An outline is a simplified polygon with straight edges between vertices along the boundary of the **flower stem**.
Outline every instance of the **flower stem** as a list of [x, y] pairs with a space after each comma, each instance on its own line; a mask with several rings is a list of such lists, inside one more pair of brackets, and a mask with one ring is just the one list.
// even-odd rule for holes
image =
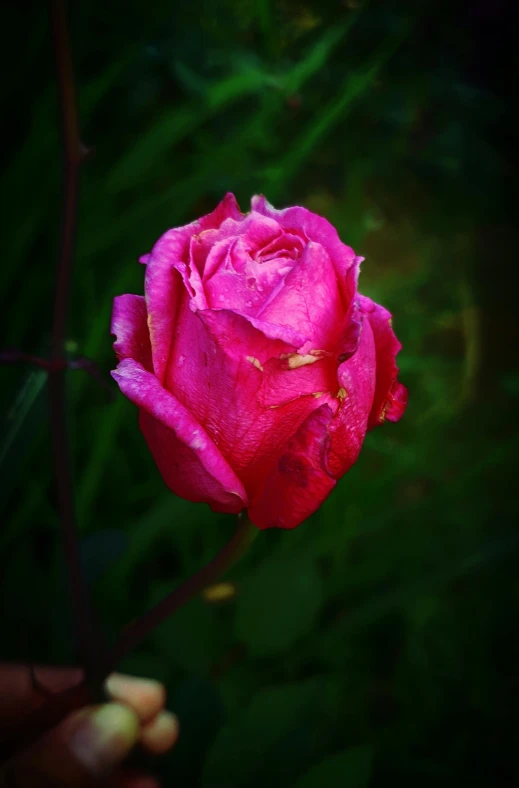
[[95, 624], [82, 571], [75, 515], [71, 471], [71, 461], [67, 436], [65, 375], [67, 366], [64, 351], [64, 343], [69, 301], [77, 218], [79, 172], [82, 150], [80, 141], [74, 79], [64, 4], [63, 0], [50, 0], [50, 17], [55, 55], [61, 130], [63, 139], [64, 201], [61, 243], [57, 271], [53, 318], [51, 359], [49, 365], [49, 392], [53, 463], [56, 482], [59, 516], [73, 602], [77, 642], [80, 656], [86, 675], [95, 675], [101, 644], [99, 629]]
[[232, 538], [212, 560], [169, 594], [160, 602], [136, 620], [130, 623], [122, 632], [118, 640], [108, 654], [107, 661], [107, 672], [112, 671], [124, 656], [137, 647], [145, 637], [179, 608], [190, 600], [206, 587], [212, 583], [240, 559], [254, 539], [258, 533], [258, 529], [252, 524], [246, 515], [240, 515], [238, 519], [238, 526]]
[[0, 768], [6, 762], [28, 747], [50, 729], [56, 726], [72, 712], [86, 705], [97, 701], [95, 695], [97, 686], [117, 667], [118, 663], [161, 623], [183, 605], [194, 597], [231, 567], [238, 562], [259, 532], [246, 515], [239, 515], [237, 528], [231, 539], [211, 561], [199, 571], [189, 578], [139, 619], [127, 626], [114, 646], [103, 661], [98, 663], [98, 669], [93, 682], [88, 675], [76, 686], [55, 694], [33, 712], [18, 726], [9, 732], [8, 736], [0, 741]]

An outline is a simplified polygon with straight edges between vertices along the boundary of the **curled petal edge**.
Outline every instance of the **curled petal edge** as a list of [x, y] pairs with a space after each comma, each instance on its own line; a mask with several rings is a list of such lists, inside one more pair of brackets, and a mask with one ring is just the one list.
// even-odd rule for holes
[[[191, 485], [191, 478], [183, 482], [181, 474], [171, 473], [172, 484], [166, 477], [165, 482], [175, 493], [191, 500], [209, 503], [215, 510], [231, 513], [238, 513], [248, 504], [248, 498], [244, 487], [205, 430], [179, 401], [162, 387], [155, 376], [144, 369], [141, 364], [131, 359], [124, 359], [111, 374], [118, 384], [123, 394], [144, 412], [170, 431], [176, 440], [172, 445], [172, 451], [177, 447], [183, 454], [183, 466], [187, 457], [190, 461], [188, 472], [192, 475], [198, 467], [200, 473], [195, 485]], [[197, 490], [197, 494], [186, 495], [186, 485]], [[149, 445], [157, 462], [157, 446]], [[170, 456], [171, 466], [175, 461], [175, 456]], [[161, 473], [165, 476], [164, 467], [160, 467]]]

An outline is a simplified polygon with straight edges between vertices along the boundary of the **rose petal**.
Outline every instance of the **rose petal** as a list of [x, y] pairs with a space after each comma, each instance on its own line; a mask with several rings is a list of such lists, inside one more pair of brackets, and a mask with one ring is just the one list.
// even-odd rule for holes
[[369, 321], [365, 319], [362, 326], [359, 345], [356, 352], [339, 366], [337, 375], [340, 388], [338, 394], [340, 406], [330, 426], [331, 444], [329, 463], [330, 470], [336, 478], [340, 478], [356, 461], [361, 449], [367, 429], [368, 418], [372, 407], [375, 388], [375, 345], [373, 335]]
[[[262, 333], [267, 338], [273, 340], [278, 340], [291, 349], [299, 349], [309, 342], [308, 337], [289, 325], [281, 324], [275, 324], [247, 315], [241, 314], [240, 312], [232, 311], [237, 317], [241, 317], [245, 320], [258, 331]], [[223, 310], [213, 309], [206, 312], [228, 312], [229, 310], [221, 309]]]
[[347, 274], [353, 266], [357, 267], [362, 258], [357, 258], [352, 248], [342, 243], [335, 228], [324, 218], [302, 207], [296, 206], [277, 211], [266, 199], [262, 194], [252, 197], [251, 204], [252, 210], [274, 219], [285, 229], [305, 237], [322, 245], [328, 252], [336, 271], [344, 307], [348, 307], [352, 297], [351, 283], [347, 283]]
[[219, 226], [200, 232], [197, 237], [197, 243], [194, 249], [193, 263], [197, 266], [203, 277], [213, 275], [217, 266], [210, 256], [216, 244], [221, 244], [226, 241], [230, 242], [238, 237], [242, 238], [246, 251], [253, 251], [268, 244], [280, 235], [281, 229], [275, 220], [256, 214], [249, 213], [246, 217], [240, 214], [239, 219], [233, 218], [228, 218]]
[[325, 394], [336, 389], [336, 371], [332, 358], [319, 358], [315, 356], [300, 357], [304, 362], [298, 365], [293, 363], [299, 358], [299, 354], [283, 354], [283, 358], [273, 358], [264, 363], [264, 373], [261, 387], [258, 393], [258, 401], [266, 407], [278, 407], [303, 396], [311, 395], [318, 399]]
[[205, 310], [195, 314], [185, 305], [179, 319], [182, 329], [175, 344], [164, 384], [204, 427], [243, 483], [249, 494], [259, 488], [279, 449], [317, 404], [313, 396], [303, 397], [280, 408], [268, 406], [257, 396], [269, 372], [267, 361], [295, 350], [282, 341], [269, 339], [245, 318], [230, 311]]
[[229, 219], [240, 221], [244, 215], [241, 211], [238, 203], [233, 193], [228, 192], [213, 211], [200, 218], [198, 222], [202, 231], [219, 227], [222, 223]]
[[369, 321], [374, 335], [376, 355], [376, 383], [373, 404], [369, 418], [368, 430], [383, 423], [386, 419], [390, 421], [398, 421], [405, 411], [407, 403], [407, 389], [397, 381], [398, 369], [395, 359], [402, 346], [395, 335], [392, 326], [390, 312], [367, 297], [360, 296], [361, 309], [366, 313], [365, 318]]
[[339, 318], [343, 313], [336, 274], [327, 252], [319, 243], [309, 241], [300, 259], [294, 263], [292, 270], [288, 273], [278, 293], [274, 292], [256, 316], [272, 324], [287, 323], [301, 332], [313, 343], [313, 348], [321, 350], [334, 349], [341, 325]]
[[189, 245], [192, 236], [217, 227], [227, 219], [235, 220], [242, 216], [234, 196], [228, 193], [214, 211], [198, 220], [183, 227], [170, 230], [160, 238], [147, 258], [145, 280], [146, 301], [154, 371], [161, 383], [163, 380], [173, 340], [179, 302], [183, 289], [181, 280], [192, 296], [198, 299], [198, 309], [206, 306], [198, 272], [188, 269], [189, 257]]
[[242, 484], [204, 429], [181, 403], [161, 386], [156, 377], [148, 372], [138, 363], [130, 359], [124, 359], [112, 374], [123, 394], [141, 409], [140, 416], [141, 428], [166, 485], [177, 495], [191, 501], [208, 503], [214, 510], [237, 514], [247, 503], [247, 495]]
[[111, 333], [117, 336], [113, 346], [119, 360], [126, 358], [131, 358], [139, 362], [147, 371], [152, 371], [151, 349], [147, 321], [147, 311], [144, 296], [127, 294], [114, 298], [111, 325]]
[[180, 303], [185, 287], [185, 264], [184, 268], [184, 284], [179, 269], [186, 255], [192, 230], [192, 225], [182, 229], [169, 231], [155, 244], [146, 267], [145, 288], [148, 319], [154, 372], [161, 384], [163, 380], [175, 334], [175, 329]]
[[249, 517], [256, 526], [263, 529], [273, 527], [294, 528], [315, 512], [332, 490], [336, 482], [327, 469], [326, 458], [330, 444], [329, 427], [333, 416], [332, 409], [325, 403], [312, 412], [301, 425], [293, 437], [289, 439], [270, 472], [258, 497], [252, 500], [248, 510]]

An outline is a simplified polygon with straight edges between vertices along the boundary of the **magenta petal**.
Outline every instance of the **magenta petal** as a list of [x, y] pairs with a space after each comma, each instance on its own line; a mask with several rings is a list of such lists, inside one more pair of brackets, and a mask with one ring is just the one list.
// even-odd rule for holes
[[[349, 247], [342, 243], [335, 228], [324, 218], [302, 207], [296, 206], [281, 210], [277, 210], [271, 206], [263, 195], [257, 195], [252, 198], [251, 205], [252, 210], [277, 220], [283, 228], [321, 244], [328, 252], [335, 268], [342, 292], [347, 273], [352, 266], [357, 266], [361, 259], [356, 257], [355, 252]], [[346, 291], [343, 297], [347, 297]], [[345, 302], [346, 307], [349, 302]]]
[[218, 228], [225, 220], [230, 219], [238, 221], [242, 220], [244, 216], [233, 193], [228, 192], [214, 210], [208, 214], [202, 217], [198, 221], [199, 227], [199, 231]]
[[325, 404], [318, 408], [307, 417], [293, 437], [288, 441], [267, 478], [259, 496], [251, 502], [248, 512], [251, 521], [258, 527], [263, 529], [272, 527], [293, 528], [297, 526], [317, 510], [337, 483], [327, 469], [326, 457], [329, 449], [330, 441], [329, 428], [333, 413], [330, 407]]
[[243, 217], [233, 194], [228, 193], [213, 212], [190, 224], [170, 230], [163, 235], [155, 245], [151, 253], [142, 257], [146, 264], [145, 289], [154, 372], [162, 384], [172, 345], [180, 298], [184, 289], [195, 299], [197, 308], [205, 308], [206, 304], [198, 272], [189, 266], [190, 258], [189, 253], [191, 238], [202, 232], [218, 228], [226, 219], [239, 220]]
[[[300, 366], [289, 366], [301, 360], [299, 354], [285, 354], [280, 358], [273, 358], [264, 363], [264, 373], [262, 377], [262, 384], [258, 394], [258, 401], [264, 406], [270, 408], [282, 405], [304, 396], [311, 395], [317, 400], [335, 388], [333, 360], [326, 358], [310, 357], [302, 359], [309, 362]], [[316, 363], [311, 363], [314, 358]]]
[[[235, 312], [238, 316], [242, 317], [246, 320], [256, 329], [262, 333], [266, 337], [273, 340], [278, 340], [293, 348], [299, 348], [309, 341], [305, 334], [290, 326], [281, 324], [276, 324], [260, 319]], [[210, 310], [214, 312], [225, 311], [227, 310]]]
[[180, 317], [181, 331], [175, 344], [164, 385], [186, 406], [211, 437], [251, 495], [262, 487], [264, 478], [282, 447], [316, 405], [316, 401], [312, 396], [298, 398], [295, 402], [279, 407], [265, 407], [258, 395], [265, 378], [269, 373], [268, 360], [295, 350], [278, 340], [270, 339], [253, 327], [247, 319], [230, 311], [205, 310], [194, 314], [185, 304]]
[[112, 374], [124, 395], [141, 409], [140, 418], [141, 428], [166, 485], [177, 495], [191, 501], [208, 503], [214, 510], [237, 514], [247, 503], [247, 495], [243, 486], [227, 462], [204, 429], [181, 403], [161, 386], [156, 377], [148, 372], [138, 363], [130, 359], [124, 359]]
[[361, 330], [360, 342], [356, 352], [338, 367], [338, 380], [340, 387], [338, 395], [340, 406], [330, 427], [332, 438], [329, 460], [330, 469], [336, 478], [340, 478], [357, 461], [367, 430], [368, 419], [372, 406], [375, 388], [375, 344], [370, 324], [365, 318]]
[[392, 421], [398, 421], [404, 413], [407, 403], [407, 389], [397, 381], [398, 369], [396, 362], [396, 356], [402, 347], [393, 331], [390, 312], [367, 297], [360, 296], [361, 307], [365, 313], [365, 320], [369, 321], [372, 329], [375, 342], [376, 358], [376, 384], [373, 404], [367, 429], [371, 429], [387, 420]]
[[119, 360], [131, 358], [139, 362], [148, 371], [152, 371], [151, 351], [147, 319], [146, 303], [143, 296], [127, 294], [114, 298], [111, 325], [111, 333], [115, 335], [116, 339], [113, 346]]
[[311, 241], [305, 247], [302, 257], [287, 275], [278, 293], [260, 310], [257, 317], [272, 324], [280, 324], [288, 322], [312, 342], [314, 349], [333, 349], [341, 326], [337, 318], [342, 314], [341, 300], [335, 270], [325, 248], [318, 243]]
[[175, 328], [180, 301], [185, 291], [185, 287], [178, 269], [186, 255], [192, 229], [187, 227], [180, 230], [171, 230], [155, 244], [146, 267], [145, 288], [148, 319], [154, 371], [160, 383], [163, 382], [166, 369], [175, 333]]

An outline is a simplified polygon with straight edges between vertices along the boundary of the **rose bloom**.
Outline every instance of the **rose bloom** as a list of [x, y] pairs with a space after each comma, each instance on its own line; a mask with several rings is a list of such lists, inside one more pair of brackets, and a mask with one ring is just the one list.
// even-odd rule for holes
[[125, 294], [114, 299], [112, 327], [119, 364], [112, 374], [124, 395], [139, 408], [140, 427], [167, 487], [187, 500], [208, 503], [214, 511], [232, 513], [247, 509], [251, 521], [260, 528], [294, 528], [315, 511], [357, 459], [367, 431], [387, 420], [397, 421], [405, 410], [407, 391], [397, 380], [396, 354], [401, 347], [393, 331], [389, 312], [356, 291], [360, 258], [344, 243], [327, 220], [299, 206], [277, 211], [261, 196], [252, 197], [250, 213], [242, 214], [233, 195], [229, 193], [212, 213], [188, 225], [167, 231], [141, 260], [145, 265], [145, 297]]

